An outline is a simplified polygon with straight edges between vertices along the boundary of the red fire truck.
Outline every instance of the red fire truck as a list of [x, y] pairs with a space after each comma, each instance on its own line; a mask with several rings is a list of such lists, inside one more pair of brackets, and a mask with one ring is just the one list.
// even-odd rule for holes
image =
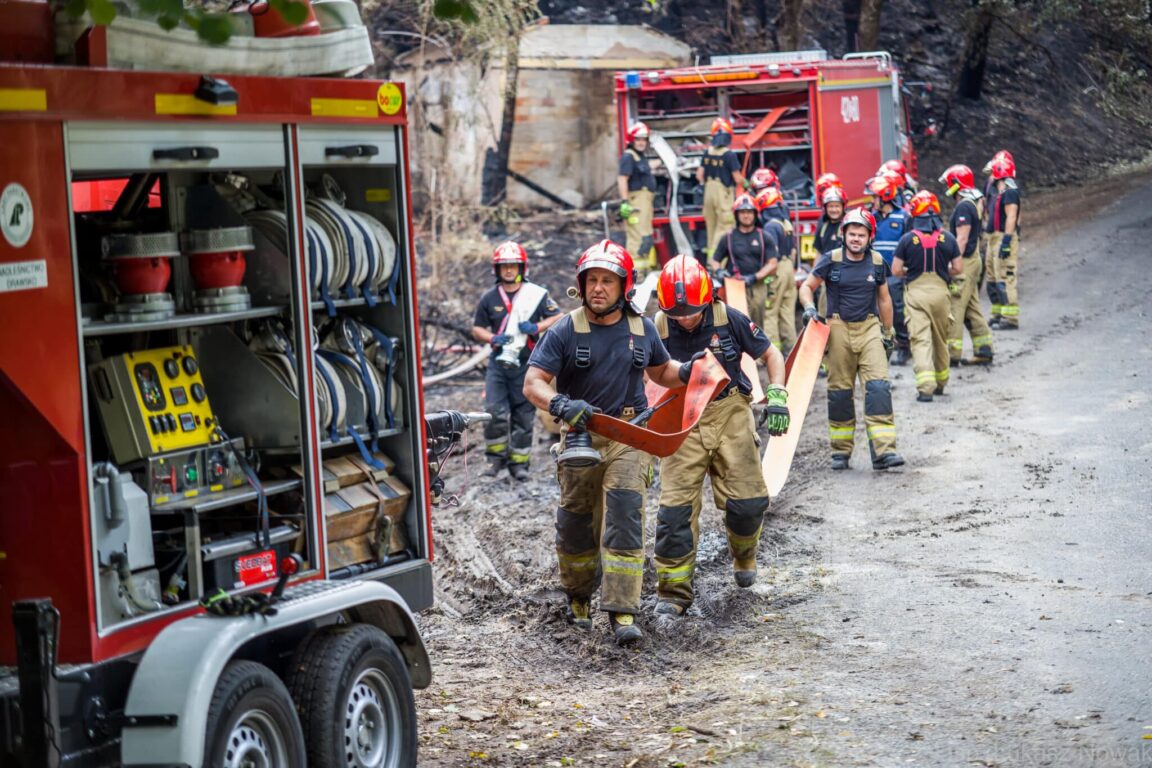
[[423, 417], [404, 89], [395, 83], [330, 79], [213, 76], [0, 64], [0, 529], [0, 594], [13, 613], [0, 627], [0, 763], [35, 768], [60, 765], [193, 766], [416, 765], [416, 721], [412, 689], [429, 685], [431, 670], [413, 613], [432, 603], [430, 508], [439, 456], [466, 425], [466, 416], [450, 411]]
[[709, 65], [663, 70], [617, 72], [615, 79], [618, 136], [623, 137], [628, 126], [640, 120], [667, 141], [678, 156], [680, 176], [675, 202], [667, 175], [658, 176], [654, 239], [661, 263], [671, 254], [670, 212], [673, 202], [691, 241], [701, 251], [704, 245], [703, 192], [693, 173], [709, 143], [709, 130], [714, 117], [726, 117], [734, 127], [733, 149], [740, 154], [746, 175], [761, 167], [776, 171], [785, 199], [797, 224], [801, 259], [813, 260], [812, 242], [820, 209], [815, 198], [814, 179], [826, 172], [835, 172], [845, 184], [850, 204], [862, 202], [864, 183], [886, 159], [901, 158], [912, 175], [916, 175], [916, 159], [909, 136], [908, 120], [899, 73], [887, 52], [849, 54], [842, 59], [829, 59], [824, 50], [714, 57]]

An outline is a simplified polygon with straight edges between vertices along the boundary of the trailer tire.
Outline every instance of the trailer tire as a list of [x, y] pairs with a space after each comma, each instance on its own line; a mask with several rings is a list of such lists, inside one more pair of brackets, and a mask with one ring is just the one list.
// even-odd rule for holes
[[404, 658], [390, 637], [379, 628], [365, 623], [324, 628], [305, 640], [297, 650], [287, 677], [288, 686], [297, 707], [306, 737], [308, 763], [311, 768], [398, 768], [416, 765], [417, 745], [417, 722], [412, 685]]
[[245, 765], [267, 766], [271, 768], [306, 768], [306, 754], [302, 728], [285, 685], [270, 669], [253, 661], [232, 661], [224, 670], [217, 682], [208, 710], [205, 744], [206, 766], [230, 768]]

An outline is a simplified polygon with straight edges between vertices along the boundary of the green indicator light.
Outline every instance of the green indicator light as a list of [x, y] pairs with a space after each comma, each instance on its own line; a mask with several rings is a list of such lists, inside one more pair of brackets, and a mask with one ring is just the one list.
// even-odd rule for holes
[[185, 475], [187, 482], [191, 483], [195, 483], [197, 481], [198, 475], [197, 469], [193, 466], [186, 467]]

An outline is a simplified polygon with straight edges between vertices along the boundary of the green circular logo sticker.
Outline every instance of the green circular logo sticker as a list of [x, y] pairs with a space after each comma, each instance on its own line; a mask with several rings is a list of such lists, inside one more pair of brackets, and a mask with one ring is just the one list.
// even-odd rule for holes
[[384, 83], [379, 87], [377, 95], [377, 102], [382, 112], [386, 115], [394, 115], [400, 112], [403, 106], [403, 97], [400, 89], [395, 83]]

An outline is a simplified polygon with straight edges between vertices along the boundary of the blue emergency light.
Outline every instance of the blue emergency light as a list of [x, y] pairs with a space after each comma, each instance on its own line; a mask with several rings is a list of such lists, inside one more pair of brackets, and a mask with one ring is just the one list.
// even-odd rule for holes
[[636, 71], [629, 71], [625, 73], [626, 88], [631, 89], [638, 89], [641, 85], [641, 81], [640, 74]]

